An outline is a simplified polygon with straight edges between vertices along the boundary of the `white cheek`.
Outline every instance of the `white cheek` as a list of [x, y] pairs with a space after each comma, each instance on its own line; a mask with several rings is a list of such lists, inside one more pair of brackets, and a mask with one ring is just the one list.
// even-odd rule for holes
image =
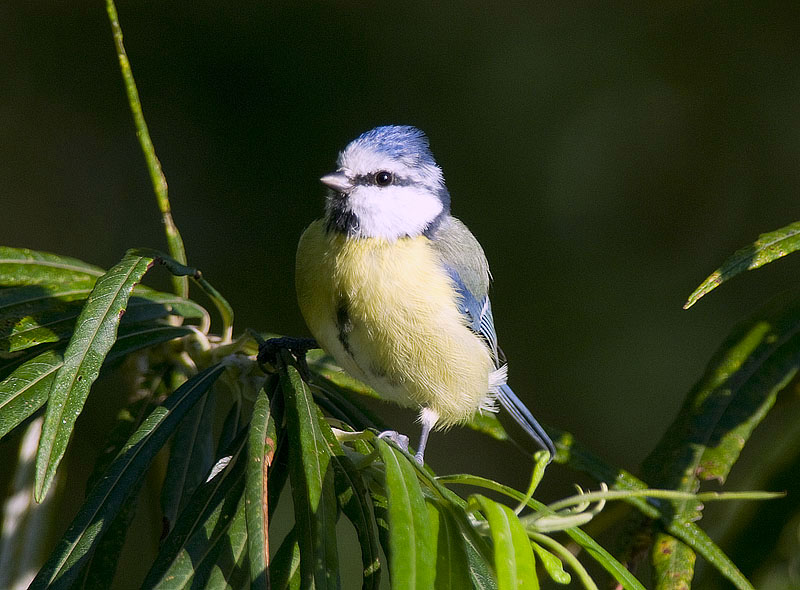
[[410, 186], [402, 186], [382, 188], [371, 186], [365, 186], [353, 191], [349, 197], [350, 208], [359, 218], [359, 234], [365, 237], [381, 237], [392, 240], [408, 235], [419, 235], [442, 211], [443, 207], [439, 198], [428, 190]]

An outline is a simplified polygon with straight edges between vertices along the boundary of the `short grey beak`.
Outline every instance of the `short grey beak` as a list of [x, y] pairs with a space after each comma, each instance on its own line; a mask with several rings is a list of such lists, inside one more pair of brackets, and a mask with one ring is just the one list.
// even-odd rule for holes
[[339, 171], [325, 175], [319, 179], [321, 182], [332, 189], [340, 193], [345, 193], [353, 188], [353, 184], [344, 172]]

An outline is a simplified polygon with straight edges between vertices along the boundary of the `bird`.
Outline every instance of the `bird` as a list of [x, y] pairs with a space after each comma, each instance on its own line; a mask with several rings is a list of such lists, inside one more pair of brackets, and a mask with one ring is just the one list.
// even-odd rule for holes
[[426, 134], [410, 125], [387, 125], [368, 130], [349, 143], [338, 155], [336, 170], [319, 179], [328, 188], [323, 215], [304, 230], [297, 247], [295, 283], [300, 310], [316, 342], [349, 374], [377, 391], [381, 397], [418, 410], [421, 433], [414, 458], [422, 466], [429, 433], [469, 421], [478, 412], [494, 412], [503, 407], [539, 446], [555, 456], [554, 442], [507, 384], [507, 365], [498, 344], [488, 292], [491, 278], [484, 250], [465, 224], [450, 214], [450, 197], [441, 168], [434, 159]]

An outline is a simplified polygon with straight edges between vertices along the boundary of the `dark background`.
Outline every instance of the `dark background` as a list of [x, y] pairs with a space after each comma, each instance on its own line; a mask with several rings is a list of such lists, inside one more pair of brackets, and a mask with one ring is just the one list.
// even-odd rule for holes
[[[324, 191], [317, 178], [333, 168], [337, 152], [358, 134], [380, 123], [414, 124], [426, 131], [453, 198], [453, 210], [482, 241], [494, 273], [493, 306], [500, 341], [510, 361], [510, 383], [543, 422], [568, 430], [609, 462], [635, 471], [670, 421], [716, 347], [735, 324], [779, 291], [794, 285], [800, 257], [792, 257], [727, 284], [687, 312], [680, 308], [691, 291], [735, 249], [800, 217], [800, 7], [789, 2], [539, 3], [372, 3], [351, 1], [310, 3], [122, 2], [118, 5], [128, 51], [155, 146], [167, 177], [175, 219], [183, 234], [189, 259], [229, 300], [237, 312], [236, 327], [300, 335], [307, 333], [294, 299], [293, 254], [302, 229], [321, 212]], [[71, 255], [108, 268], [131, 246], [165, 247], [158, 212], [128, 110], [103, 2], [14, 2], [0, 4], [0, 243]], [[427, 458], [438, 472], [473, 471], [523, 488], [531, 471], [525, 458], [468, 431], [433, 436]], [[577, 475], [555, 465], [540, 493], [544, 501], [567, 495]], [[768, 419], [744, 454], [754, 456], [781, 433]], [[411, 414], [403, 412], [397, 421], [416, 436]]]

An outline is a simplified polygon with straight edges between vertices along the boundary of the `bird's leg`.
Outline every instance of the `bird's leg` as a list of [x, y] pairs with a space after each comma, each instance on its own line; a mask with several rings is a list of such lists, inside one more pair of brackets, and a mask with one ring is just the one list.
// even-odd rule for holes
[[277, 356], [280, 350], [288, 350], [294, 357], [302, 377], [307, 380], [311, 376], [306, 361], [306, 354], [310, 349], [319, 348], [317, 341], [311, 338], [279, 337], [260, 342], [257, 360], [259, 364], [268, 363], [272, 365], [276, 364]]
[[439, 418], [438, 414], [429, 408], [424, 408], [420, 411], [419, 420], [422, 426], [422, 430], [419, 443], [417, 447], [417, 451], [415, 455], [415, 459], [420, 466], [424, 466], [424, 453], [430, 433]]

